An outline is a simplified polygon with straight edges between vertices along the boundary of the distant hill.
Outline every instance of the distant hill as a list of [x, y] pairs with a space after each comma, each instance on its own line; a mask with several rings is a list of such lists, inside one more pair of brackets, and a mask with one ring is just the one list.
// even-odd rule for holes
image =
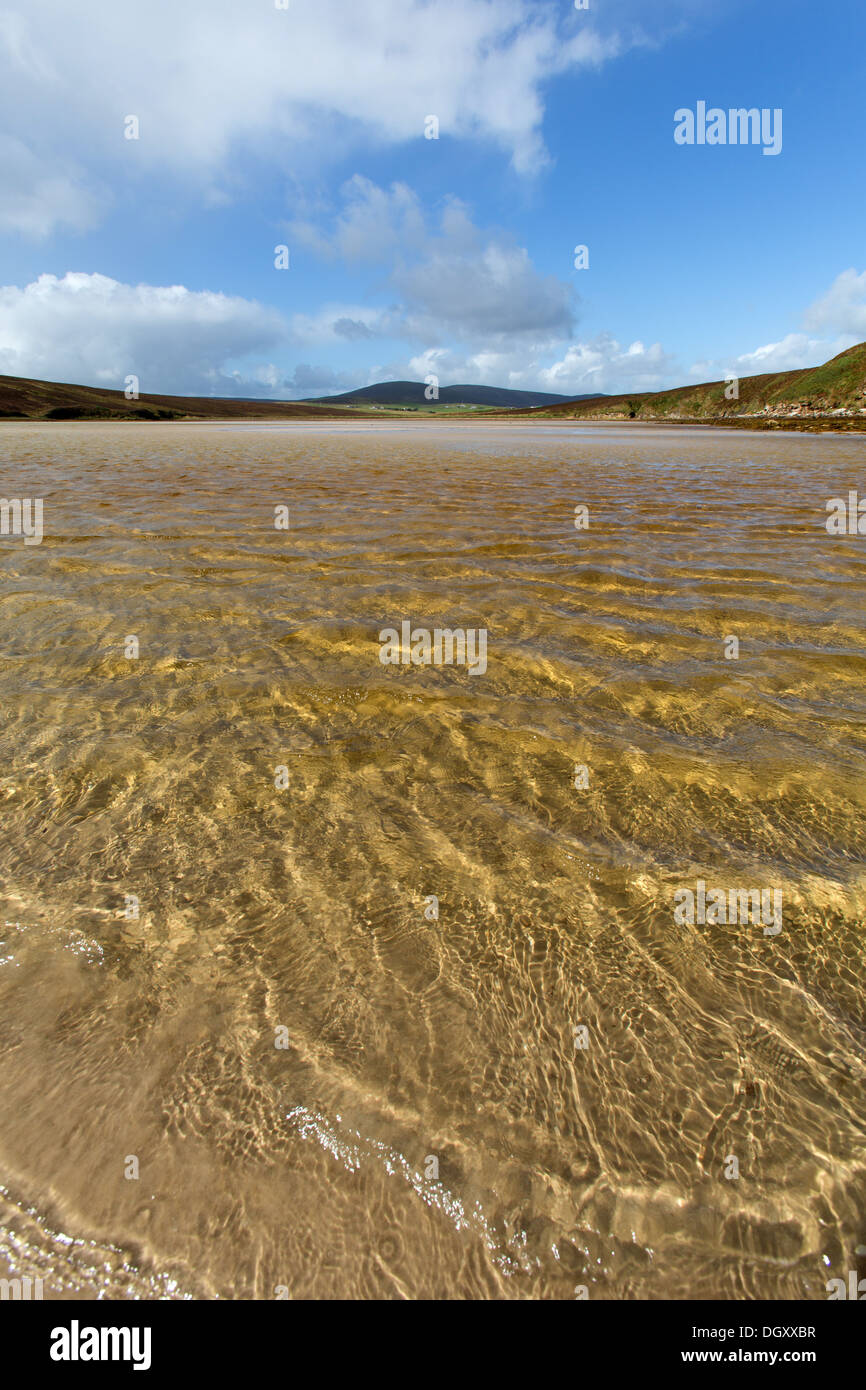
[[555, 405], [574, 400], [590, 399], [588, 396], [573, 397], [551, 393], [515, 390], [477, 385], [457, 385], [439, 388], [438, 400], [428, 400], [425, 394], [427, 388], [424, 383], [408, 381], [396, 381], [376, 384], [338, 395], [318, 398], [309, 398], [308, 403], [331, 405], [376, 405], [397, 407], [418, 406], [429, 409], [437, 406], [477, 406], [500, 409], [522, 409]]
[[737, 424], [766, 427], [799, 425], [814, 428], [866, 429], [866, 343], [858, 344], [818, 367], [740, 378], [738, 385], [738, 399], [727, 400], [725, 382], [688, 386], [655, 393], [632, 393], [553, 405], [530, 412], [537, 418], [664, 420], [686, 422]]
[[348, 409], [332, 409], [300, 402], [188, 397], [142, 394], [138, 400], [128, 401], [123, 392], [0, 375], [0, 418], [61, 419], [329, 419], [362, 418], [362, 412]]

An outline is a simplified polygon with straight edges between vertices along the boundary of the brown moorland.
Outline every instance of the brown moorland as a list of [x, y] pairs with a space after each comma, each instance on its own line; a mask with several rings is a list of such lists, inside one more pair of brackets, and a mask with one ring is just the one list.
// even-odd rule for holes
[[122, 391], [7, 376], [0, 376], [0, 418], [58, 420], [90, 419], [101, 420], [117, 420], [298, 419], [344, 419], [348, 417], [365, 417], [365, 412], [289, 401], [252, 400], [143, 394], [136, 400], [127, 400]]

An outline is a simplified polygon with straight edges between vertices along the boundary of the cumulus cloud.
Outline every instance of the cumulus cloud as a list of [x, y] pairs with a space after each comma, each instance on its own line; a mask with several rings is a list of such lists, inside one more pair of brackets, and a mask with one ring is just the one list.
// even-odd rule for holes
[[363, 176], [355, 175], [342, 186], [343, 204], [325, 231], [310, 220], [298, 219], [290, 224], [292, 240], [328, 260], [339, 259], [349, 264], [382, 263], [398, 251], [422, 245], [427, 236], [423, 211], [417, 194], [406, 183], [396, 182], [388, 189], [382, 188]]
[[242, 395], [247, 398], [263, 397], [277, 399], [296, 399], [329, 394], [338, 394], [369, 383], [369, 377], [363, 372], [348, 372], [336, 371], [326, 366], [299, 362], [291, 373], [273, 364], [258, 367], [244, 374], [234, 373], [234, 391], [226, 390], [225, 394]]
[[[295, 0], [283, 11], [267, 0], [248, 5], [229, 0], [148, 0], [146, 11], [111, 0], [92, 0], [71, 10], [67, 0], [7, 0], [0, 18], [0, 122], [10, 134], [41, 153], [31, 183], [42, 188], [42, 232], [69, 212], [68, 167], [69, 149], [115, 176], [171, 171], [205, 188], [227, 176], [243, 149], [286, 168], [341, 158], [357, 139], [383, 144], [423, 139], [427, 115], [439, 118], [441, 138], [480, 139], [498, 146], [521, 172], [531, 172], [545, 157], [541, 134], [544, 83], [556, 74], [602, 64], [637, 39], [624, 40], [603, 16], [530, 0], [377, 0], [352, 5], [343, 0]], [[123, 121], [131, 113], [140, 119], [140, 141], [123, 139]]]
[[[483, 333], [484, 347], [462, 352], [452, 345], [432, 346], [403, 359], [348, 370], [302, 362], [291, 370], [268, 359], [276, 347], [282, 356], [298, 344], [340, 350], [371, 339], [406, 334], [406, 311], [400, 306], [384, 309], [347, 305], [326, 306], [315, 316], [296, 315], [287, 323], [278, 312], [251, 300], [177, 286], [126, 285], [100, 274], [68, 273], [62, 277], [44, 275], [26, 287], [0, 287], [0, 373], [122, 388], [127, 374], [137, 375], [142, 392], [158, 393], [295, 397], [343, 391], [381, 379], [423, 379], [432, 372], [444, 383], [461, 381], [574, 394], [597, 391], [650, 390], [679, 379], [676, 364], [659, 346], [621, 345], [610, 336], [572, 344], [553, 361], [544, 332], [535, 340], [516, 335]], [[491, 268], [490, 276], [515, 277], [515, 268], [507, 258]], [[518, 277], [528, 273], [521, 257], [515, 261]], [[471, 311], [484, 313], [485, 303], [482, 295]]]
[[407, 304], [407, 329], [413, 336], [436, 340], [446, 335], [491, 340], [529, 336], [556, 343], [572, 332], [574, 291], [568, 284], [551, 275], [544, 276], [535, 270], [525, 249], [497, 240], [460, 252], [446, 242], [436, 247], [425, 262], [395, 273], [394, 282]]
[[295, 313], [290, 319], [291, 336], [296, 343], [314, 347], [341, 346], [345, 349], [348, 342], [359, 342], [399, 334], [399, 310], [358, 305], [325, 303], [314, 313]]
[[692, 377], [702, 380], [718, 380], [728, 372], [744, 376], [814, 367], [828, 360], [866, 338], [866, 273], [848, 269], [838, 275], [826, 292], [807, 309], [802, 319], [804, 331], [790, 332], [780, 339], [739, 355], [726, 364], [714, 358], [695, 363], [690, 370]]
[[[429, 293], [421, 264], [405, 274], [406, 301], [380, 308], [348, 303], [325, 305], [313, 314], [296, 314], [287, 321], [275, 310], [247, 299], [177, 286], [126, 285], [99, 274], [44, 275], [28, 286], [0, 288], [0, 373], [120, 387], [129, 373], [139, 376], [143, 392], [289, 397], [335, 393], [383, 379], [422, 379], [435, 373], [443, 384], [469, 382], [570, 395], [660, 390], [692, 380], [720, 380], [731, 371], [741, 376], [814, 366], [865, 337], [860, 321], [866, 274], [845, 271], [808, 311], [806, 321], [854, 330], [823, 338], [797, 331], [728, 360], [710, 359], [695, 363], [687, 373], [661, 343], [621, 342], [607, 333], [557, 346], [550, 340], [559, 330], [560, 301], [554, 292], [548, 306], [549, 318], [538, 311], [538, 282], [524, 251], [485, 242], [487, 260], [467, 257], [465, 286], [461, 280], [463, 248], [478, 234], [461, 210], [450, 209], [454, 246], [440, 228], [418, 240], [432, 288]], [[273, 350], [326, 349], [345, 362], [345, 353], [375, 341], [401, 338], [425, 342], [420, 351], [369, 366], [337, 367], [300, 362], [293, 370], [266, 360]], [[522, 279], [529, 288], [524, 301], [518, 293]]]
[[[398, 301], [390, 310], [346, 312], [340, 318], [363, 326], [355, 335], [403, 337], [437, 346], [448, 338], [469, 341], [483, 338], [490, 347], [515, 338], [555, 344], [568, 338], [573, 330], [575, 295], [570, 283], [536, 271], [526, 250], [502, 233], [480, 231], [473, 223], [465, 206], [456, 199], [447, 200], [435, 225], [430, 226], [415, 192], [400, 182], [386, 190], [357, 175], [342, 190], [343, 205], [325, 230], [308, 221], [291, 224], [291, 235], [326, 258], [341, 256], [351, 261], [388, 266], [387, 281]], [[339, 331], [319, 315], [318, 332]], [[307, 322], [306, 331], [315, 332], [313, 323]], [[305, 326], [297, 319], [299, 333]]]
[[62, 380], [122, 389], [127, 374], [139, 376], [141, 392], [242, 394], [246, 381], [233, 364], [238, 359], [268, 351], [286, 338], [286, 325], [278, 313], [255, 302], [208, 291], [192, 291], [182, 286], [127, 285], [100, 274], [68, 273], [62, 277], [45, 274], [23, 288], [0, 287], [0, 374]]
[[807, 311], [804, 321], [806, 329], [823, 330], [851, 336], [855, 342], [866, 340], [866, 271], [859, 273], [853, 267], [841, 273], [826, 292]]
[[77, 231], [86, 230], [97, 222], [102, 200], [96, 193], [87, 189], [80, 173], [77, 178], [70, 174], [68, 160], [64, 170], [56, 170], [48, 160], [42, 158], [22, 141], [10, 136], [0, 134], [0, 167], [3, 171], [0, 187], [0, 230], [18, 232], [35, 239], [43, 239], [54, 225], [63, 225]]
[[540, 388], [563, 393], [596, 391], [613, 394], [629, 391], [641, 392], [658, 390], [677, 382], [681, 374], [677, 360], [658, 343], [646, 346], [639, 340], [623, 346], [612, 335], [602, 334], [592, 340], [571, 345], [563, 357], [551, 366], [540, 370], [538, 378]]
[[[658, 344], [647, 347], [638, 341], [626, 346], [609, 335], [599, 335], [591, 341], [572, 343], [561, 356], [552, 361], [542, 348], [510, 351], [504, 348], [463, 355], [447, 349], [432, 349], [411, 358], [401, 373], [419, 380], [434, 372], [442, 382], [474, 383], [520, 389], [540, 390], [563, 395], [614, 394], [631, 390], [636, 392], [657, 390], [680, 382], [682, 373], [677, 361]], [[401, 374], [399, 364], [394, 364], [395, 374]]]
[[751, 352], [742, 354], [735, 359], [734, 368], [739, 375], [749, 375], [792, 370], [813, 366], [833, 354], [827, 340], [813, 338], [803, 333], [789, 333], [777, 342], [763, 345]]
[[283, 385], [286, 391], [296, 397], [341, 393], [369, 383], [366, 373], [339, 372], [324, 366], [303, 363], [296, 366], [291, 377], [284, 380]]

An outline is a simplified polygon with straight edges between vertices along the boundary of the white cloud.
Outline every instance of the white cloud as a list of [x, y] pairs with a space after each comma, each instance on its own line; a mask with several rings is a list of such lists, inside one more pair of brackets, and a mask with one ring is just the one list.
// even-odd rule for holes
[[833, 355], [826, 340], [814, 339], [803, 333], [790, 333], [777, 342], [764, 345], [749, 353], [743, 354], [736, 358], [734, 367], [739, 375], [747, 375], [786, 371], [813, 366]]
[[563, 393], [596, 391], [613, 394], [629, 391], [640, 392], [658, 390], [679, 381], [680, 369], [675, 357], [665, 351], [659, 342], [646, 347], [640, 340], [624, 346], [609, 334], [602, 334], [590, 341], [573, 344], [559, 361], [538, 372], [539, 388]]
[[637, 341], [625, 347], [609, 335], [600, 335], [591, 341], [572, 343], [561, 357], [551, 362], [542, 345], [522, 350], [487, 350], [464, 356], [447, 349], [433, 349], [411, 358], [403, 369], [395, 365], [393, 374], [422, 379], [429, 373], [436, 373], [442, 383], [494, 385], [514, 389], [539, 390], [564, 395], [581, 395], [594, 393], [617, 394], [627, 391], [652, 391], [681, 382], [681, 371], [675, 359], [657, 343], [648, 348]]
[[[7, 0], [0, 21], [0, 122], [10, 134], [37, 151], [48, 172], [37, 177], [46, 193], [46, 179], [60, 180], [55, 205], [44, 201], [40, 232], [66, 216], [69, 195], [64, 186], [71, 152], [115, 179], [144, 172], [174, 174], [215, 197], [243, 149], [284, 169], [316, 168], [343, 155], [358, 139], [381, 144], [418, 140], [420, 158], [427, 153], [423, 124], [430, 113], [439, 118], [441, 138], [479, 139], [497, 144], [524, 173], [545, 158], [541, 133], [543, 84], [555, 74], [603, 63], [627, 46], [599, 15], [532, 0], [397, 0], [292, 0], [287, 10], [277, 10], [272, 0], [149, 0], [146, 7], [96, 0], [70, 8], [68, 0]], [[132, 113], [140, 119], [140, 141], [123, 139], [123, 119]]]
[[413, 337], [436, 341], [450, 335], [466, 341], [482, 339], [490, 344], [517, 337], [541, 338], [551, 343], [563, 340], [572, 332], [574, 293], [571, 286], [551, 275], [543, 276], [533, 266], [526, 250], [498, 238], [460, 252], [445, 239], [424, 262], [395, 273], [394, 282], [407, 304], [407, 330]]
[[807, 328], [815, 330], [829, 330], [838, 334], [851, 336], [854, 342], [866, 340], [866, 271], [859, 274], [852, 268], [841, 273], [826, 292], [809, 308], [803, 321]]
[[[453, 197], [444, 204], [437, 226], [429, 228], [418, 198], [405, 184], [394, 184], [388, 191], [357, 175], [342, 190], [343, 206], [331, 220], [328, 232], [308, 221], [291, 224], [291, 236], [326, 258], [338, 256], [388, 267], [387, 279], [399, 302], [387, 310], [346, 311], [339, 316], [365, 326], [369, 333], [440, 345], [445, 340], [484, 341], [489, 349], [516, 337], [550, 345], [566, 340], [573, 330], [575, 293], [570, 283], [536, 271], [526, 250], [502, 233], [481, 231], [473, 223], [465, 206]], [[319, 314], [314, 321], [295, 320], [297, 332], [332, 334], [336, 317]]]
[[40, 157], [24, 143], [14, 137], [0, 134], [0, 166], [3, 172], [0, 181], [0, 230], [18, 232], [35, 239], [43, 239], [54, 224], [61, 224], [80, 231], [85, 230], [98, 221], [100, 200], [83, 186], [80, 174], [77, 178], [70, 175], [68, 160], [65, 172], [55, 171], [50, 162]]
[[295, 367], [292, 377], [285, 380], [282, 386], [295, 397], [313, 396], [342, 393], [370, 383], [368, 375], [363, 372], [339, 372], [323, 366], [302, 363]]
[[[425, 260], [407, 278], [407, 302], [383, 307], [345, 303], [329, 303], [312, 314], [296, 314], [287, 322], [277, 311], [250, 300], [176, 286], [125, 285], [99, 274], [44, 275], [25, 288], [0, 287], [0, 373], [121, 388], [128, 373], [140, 376], [142, 392], [292, 397], [341, 391], [382, 379], [423, 379], [433, 372], [443, 384], [472, 383], [548, 391], [564, 395], [652, 391], [685, 384], [686, 380], [721, 380], [729, 371], [741, 376], [815, 366], [864, 337], [858, 318], [866, 275], [843, 272], [805, 317], [835, 328], [847, 323], [855, 332], [824, 339], [799, 331], [726, 361], [709, 359], [693, 364], [688, 374], [661, 344], [622, 343], [609, 334], [571, 343], [557, 355], [532, 294], [515, 294], [523, 277], [532, 291], [545, 282], [532, 269], [525, 252], [488, 241], [478, 263], [467, 256], [465, 284], [459, 250], [448, 261], [451, 239], [440, 230], [417, 239]], [[343, 369], [361, 347], [385, 338], [424, 339], [431, 345], [402, 359]], [[276, 346], [285, 351], [303, 345], [337, 355], [338, 367], [300, 363], [292, 371], [265, 359]], [[480, 235], [459, 208], [450, 207], [448, 217], [453, 246], [459, 248]], [[431, 276], [428, 295], [422, 264]], [[513, 329], [502, 326], [511, 314]], [[444, 342], [445, 328], [456, 330]]]
[[350, 264], [381, 263], [398, 251], [422, 245], [426, 238], [425, 218], [417, 194], [406, 184], [398, 182], [385, 190], [361, 175], [356, 175], [342, 187], [343, 206], [333, 220], [333, 230], [326, 232], [308, 220], [296, 220], [289, 225], [294, 242], [327, 259], [339, 258]]
[[802, 317], [804, 331], [791, 332], [780, 339], [739, 355], [727, 363], [715, 358], [697, 362], [690, 369], [690, 376], [701, 381], [720, 380], [725, 374], [732, 372], [742, 377], [766, 373], [791, 371], [820, 365], [866, 338], [866, 273], [849, 269], [839, 274], [827, 291], [812, 304]]
[[398, 331], [399, 324], [388, 310], [367, 306], [340, 304], [325, 304], [313, 314], [299, 313], [292, 315], [290, 322], [291, 336], [296, 343], [319, 347], [330, 346], [342, 346], [345, 350], [350, 343], [392, 335]]
[[182, 286], [126, 285], [99, 274], [68, 273], [61, 278], [47, 274], [23, 288], [0, 287], [0, 373], [122, 389], [128, 373], [139, 376], [141, 392], [196, 394], [235, 394], [243, 391], [244, 379], [231, 365], [235, 360], [270, 349], [286, 337], [286, 326], [278, 313], [255, 302], [208, 291], [192, 291]]

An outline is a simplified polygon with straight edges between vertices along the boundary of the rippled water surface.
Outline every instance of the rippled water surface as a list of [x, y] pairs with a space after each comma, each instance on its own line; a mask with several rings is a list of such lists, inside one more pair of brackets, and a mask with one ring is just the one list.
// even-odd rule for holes
[[[555, 429], [419, 423], [395, 426], [2, 425], [3, 494], [45, 498], [43, 544], [1, 537], [0, 1271], [44, 1277], [45, 1297], [224, 1298], [575, 1298], [824, 1298], [827, 1278], [846, 1275], [866, 1239], [864, 908], [866, 901], [866, 538], [827, 535], [825, 501], [866, 487], [866, 443], [858, 439], [657, 429]], [[407, 618], [414, 626], [487, 629], [488, 670], [381, 665], [378, 632]], [[783, 928], [675, 922], [674, 894], [698, 884], [782, 891]], [[290, 506], [291, 530], [273, 528], [277, 505]], [[590, 530], [574, 530], [577, 505], [589, 506]]]

